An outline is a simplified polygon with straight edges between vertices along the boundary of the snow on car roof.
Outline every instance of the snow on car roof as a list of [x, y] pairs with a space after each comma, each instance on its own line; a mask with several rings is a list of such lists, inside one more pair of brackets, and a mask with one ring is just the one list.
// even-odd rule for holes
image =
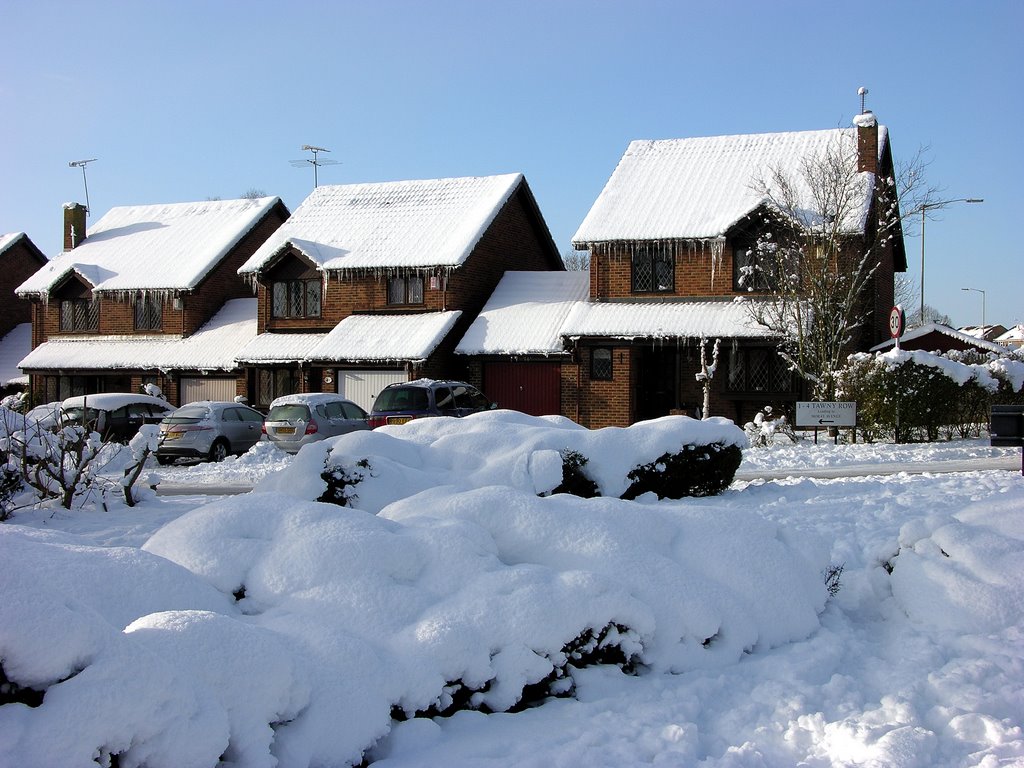
[[168, 409], [174, 408], [167, 401], [160, 398], [148, 395], [127, 393], [111, 393], [107, 392], [67, 398], [61, 404], [63, 409], [86, 407], [102, 410], [115, 410], [130, 404], [141, 403], [155, 405]]

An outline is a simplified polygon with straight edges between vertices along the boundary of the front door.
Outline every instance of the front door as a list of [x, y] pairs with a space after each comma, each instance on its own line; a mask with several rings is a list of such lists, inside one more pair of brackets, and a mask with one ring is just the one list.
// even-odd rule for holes
[[637, 350], [636, 385], [636, 419], [645, 420], [669, 415], [670, 411], [679, 407], [678, 378], [679, 358], [677, 348], [673, 347], [644, 347]]

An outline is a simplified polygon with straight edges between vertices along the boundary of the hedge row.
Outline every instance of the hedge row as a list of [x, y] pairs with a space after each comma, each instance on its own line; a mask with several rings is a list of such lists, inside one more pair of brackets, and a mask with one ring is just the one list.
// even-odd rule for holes
[[1016, 356], [1001, 358], [976, 352], [951, 352], [944, 354], [899, 350], [874, 355], [865, 353], [852, 355], [839, 376], [839, 398], [857, 402], [858, 437], [866, 441], [889, 440], [896, 442], [933, 441], [958, 437], [977, 437], [987, 426], [992, 405], [1024, 403], [1024, 360]]

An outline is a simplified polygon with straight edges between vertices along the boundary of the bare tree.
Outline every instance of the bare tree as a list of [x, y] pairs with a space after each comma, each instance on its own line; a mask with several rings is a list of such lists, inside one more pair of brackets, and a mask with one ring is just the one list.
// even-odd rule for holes
[[[913, 211], [932, 199], [935, 190], [925, 187], [921, 155], [900, 169], [901, 176], [857, 172], [856, 148], [837, 139], [820, 156], [804, 158], [795, 173], [775, 169], [752, 185], [766, 203], [753, 217], [758, 237], [745, 266], [740, 266], [741, 283], [764, 294], [764, 299], [747, 301], [751, 318], [779, 339], [779, 353], [793, 371], [811, 385], [814, 399], [833, 400], [836, 392], [835, 375], [870, 313], [867, 290], [873, 283], [884, 250], [902, 231], [901, 195], [906, 195]], [[850, 234], [864, 218], [864, 201], [873, 195], [878, 224], [865, 235]]]
[[261, 189], [254, 187], [249, 187], [241, 196], [242, 199], [246, 199], [255, 200], [267, 196], [267, 194]]
[[570, 248], [563, 254], [562, 259], [567, 270], [572, 271], [588, 271], [590, 263], [590, 252], [586, 250], [577, 250]]
[[701, 383], [703, 391], [703, 402], [701, 414], [701, 418], [706, 419], [710, 416], [710, 406], [711, 384], [718, 366], [721, 338], [716, 338], [714, 342], [710, 362], [707, 357], [707, 339], [702, 336], [699, 343], [701, 371], [694, 375], [696, 380]]

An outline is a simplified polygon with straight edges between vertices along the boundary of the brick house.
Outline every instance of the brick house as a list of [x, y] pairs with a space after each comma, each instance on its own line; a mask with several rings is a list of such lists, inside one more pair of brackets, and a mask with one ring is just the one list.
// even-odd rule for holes
[[[700, 344], [704, 338], [709, 352], [715, 339], [721, 340], [718, 370], [712, 381], [710, 415], [722, 415], [742, 423], [766, 405], [784, 409], [803, 396], [801, 384], [776, 353], [777, 339], [753, 320], [747, 303], [766, 300], [769, 286], [749, 283], [753, 247], [766, 228], [768, 200], [755, 190], [757, 179], [770, 179], [774, 171], [798, 173], [803, 162], [836, 150], [853, 177], [854, 215], [840, 222], [842, 247], [852, 253], [869, 251], [879, 264], [863, 294], [862, 309], [867, 319], [850, 349], [867, 349], [888, 337], [887, 315], [893, 304], [893, 272], [907, 269], [901, 230], [891, 237], [879, 238], [879, 210], [894, 205], [889, 185], [874, 183], [893, 174], [887, 130], [865, 114], [849, 129], [632, 142], [572, 240], [574, 248], [590, 251], [588, 295], [557, 321], [563, 349], [557, 357], [559, 412], [587, 427], [621, 426], [675, 412], [696, 414], [703, 401]], [[459, 349], [471, 357], [486, 387], [485, 366], [503, 360], [520, 366], [528, 360], [494, 343], [478, 343], [483, 331], [474, 328]], [[526, 317], [530, 304], [524, 299], [520, 308]]]
[[264, 408], [276, 397], [297, 392], [340, 392], [368, 410], [378, 390], [389, 383], [419, 378], [458, 378], [467, 374], [463, 361], [452, 354], [456, 343], [507, 270], [560, 270], [565, 269], [527, 182], [522, 174], [320, 186], [298, 207], [290, 218], [238, 271], [257, 286], [259, 334], [237, 357], [248, 372], [248, 394], [253, 404]]
[[233, 356], [255, 333], [255, 304], [250, 288], [236, 271], [287, 218], [289, 213], [278, 197], [114, 208], [87, 230], [85, 206], [69, 203], [64, 210], [64, 251], [20, 284], [16, 293], [32, 302], [32, 350], [19, 365], [31, 378], [35, 400], [47, 402], [75, 395], [112, 391], [136, 392], [147, 383], [158, 385], [173, 405], [197, 399], [229, 399], [245, 389]]
[[24, 232], [0, 235], [0, 396], [22, 390], [28, 386], [28, 378], [23, 375], [17, 364], [31, 348], [31, 302], [15, 294], [15, 290], [21, 283], [47, 263], [46, 257]]

